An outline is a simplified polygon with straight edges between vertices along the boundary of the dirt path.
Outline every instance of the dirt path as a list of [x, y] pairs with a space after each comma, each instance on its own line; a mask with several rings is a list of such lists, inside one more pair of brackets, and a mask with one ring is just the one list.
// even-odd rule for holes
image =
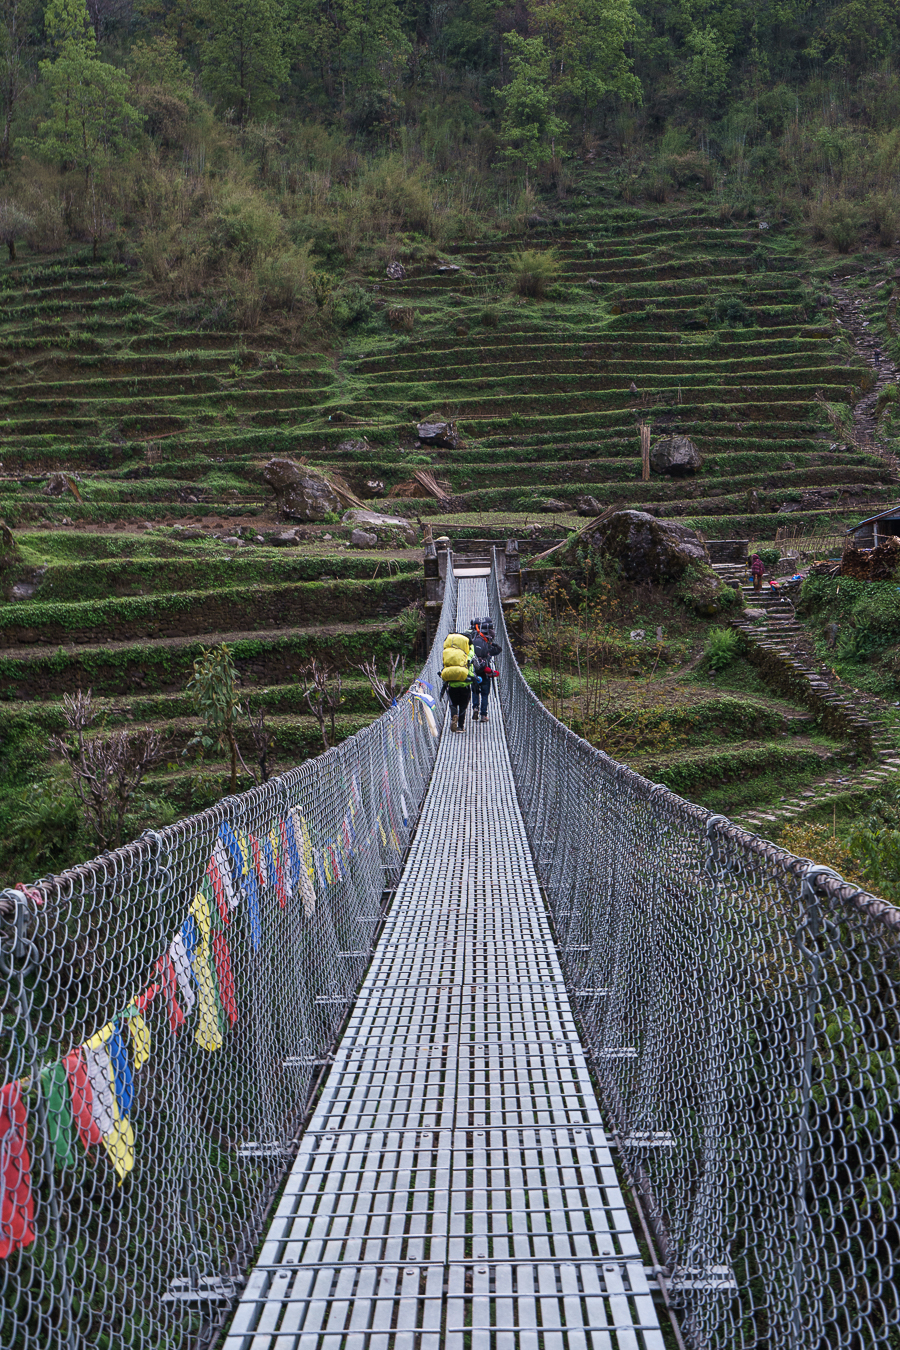
[[858, 401], [853, 411], [854, 425], [854, 439], [861, 448], [871, 448], [897, 466], [895, 457], [884, 441], [879, 438], [875, 409], [880, 394], [886, 385], [900, 381], [900, 371], [881, 345], [881, 340], [866, 310], [866, 297], [844, 286], [833, 284], [831, 290], [835, 303], [835, 320], [850, 337], [856, 354], [870, 367], [876, 378], [875, 386]]

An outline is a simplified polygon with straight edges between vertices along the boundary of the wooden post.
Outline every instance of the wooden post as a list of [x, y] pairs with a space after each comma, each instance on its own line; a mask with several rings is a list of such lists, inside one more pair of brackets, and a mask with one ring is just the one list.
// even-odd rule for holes
[[650, 477], [650, 442], [651, 432], [648, 424], [641, 422], [639, 426], [641, 440], [642, 460], [642, 481], [649, 481]]

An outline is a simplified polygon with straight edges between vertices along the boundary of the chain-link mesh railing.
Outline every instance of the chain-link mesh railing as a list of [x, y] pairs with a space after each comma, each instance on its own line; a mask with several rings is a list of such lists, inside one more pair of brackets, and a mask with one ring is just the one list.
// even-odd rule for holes
[[265, 784], [70, 871], [0, 897], [0, 978], [2, 982], [0, 1125], [0, 1345], [5, 1350], [78, 1350], [204, 1346], [214, 1339], [261, 1236], [269, 1206], [292, 1155], [305, 1110], [360, 980], [424, 794], [436, 751], [438, 727], [426, 693], [439, 682], [442, 641], [455, 614], [455, 581], [450, 567], [442, 621], [419, 687], [375, 723], [327, 753]]
[[[500, 694], [520, 802], [612, 1137], [652, 1217], [686, 1343], [697, 1350], [825, 1350], [900, 1347], [900, 1227], [900, 1088], [898, 1084], [898, 986], [900, 911], [639, 776], [586, 743], [552, 716], [527, 687], [504, 633]], [[491, 608], [502, 631], [503, 613], [494, 577]]]

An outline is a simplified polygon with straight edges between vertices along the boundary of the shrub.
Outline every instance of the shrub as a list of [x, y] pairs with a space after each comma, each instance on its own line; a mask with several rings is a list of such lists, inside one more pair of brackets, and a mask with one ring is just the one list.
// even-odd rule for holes
[[752, 317], [741, 299], [736, 297], [726, 296], [719, 296], [713, 304], [713, 316], [716, 322], [731, 327], [745, 327], [750, 325]]
[[890, 193], [877, 193], [869, 197], [866, 204], [866, 212], [870, 222], [878, 232], [878, 243], [883, 248], [891, 247], [900, 235], [900, 197]]
[[372, 298], [360, 285], [350, 284], [339, 289], [332, 302], [332, 315], [335, 323], [341, 327], [348, 327], [364, 322], [371, 317], [373, 311]]
[[855, 203], [845, 198], [838, 198], [832, 201], [813, 203], [808, 207], [808, 217], [813, 236], [816, 240], [823, 240], [840, 253], [845, 254], [851, 252], [859, 243], [861, 224], [860, 210]]
[[727, 667], [737, 656], [740, 645], [739, 635], [733, 630], [728, 628], [713, 627], [708, 634], [704, 652], [704, 660], [710, 670], [718, 671]]
[[393, 330], [403, 332], [412, 332], [415, 325], [415, 311], [410, 307], [398, 307], [390, 307], [385, 314], [389, 325]]
[[826, 825], [801, 822], [786, 825], [782, 830], [779, 839], [780, 845], [797, 856], [832, 868], [844, 877], [848, 877], [852, 869], [852, 859], [842, 842], [835, 837]]
[[10, 261], [14, 261], [16, 257], [16, 240], [29, 232], [34, 223], [31, 217], [14, 202], [8, 199], [0, 201], [0, 242], [7, 246]]
[[764, 548], [756, 551], [761, 560], [767, 568], [773, 567], [780, 561], [781, 555], [780, 550], [776, 548]]
[[558, 277], [561, 269], [557, 252], [553, 248], [545, 250], [523, 250], [513, 256], [510, 262], [514, 290], [524, 297], [540, 299], [545, 298], [549, 288]]

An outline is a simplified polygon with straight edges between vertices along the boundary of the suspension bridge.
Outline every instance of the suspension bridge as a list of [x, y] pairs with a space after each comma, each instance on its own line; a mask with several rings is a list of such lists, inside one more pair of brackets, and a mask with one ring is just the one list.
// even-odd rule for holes
[[[508, 644], [495, 577], [456, 577], [449, 568], [441, 626], [420, 683], [376, 724], [298, 770], [70, 872], [3, 895], [2, 935], [4, 1083], [0, 1106], [0, 1347], [212, 1347], [253, 1350], [657, 1350], [667, 1346], [819, 1350], [900, 1345], [896, 1279], [900, 1153], [896, 985], [900, 911], [616, 765], [550, 716], [527, 687]], [[449, 736], [431, 702], [444, 635], [486, 611], [496, 616], [504, 655], [488, 722]]]

